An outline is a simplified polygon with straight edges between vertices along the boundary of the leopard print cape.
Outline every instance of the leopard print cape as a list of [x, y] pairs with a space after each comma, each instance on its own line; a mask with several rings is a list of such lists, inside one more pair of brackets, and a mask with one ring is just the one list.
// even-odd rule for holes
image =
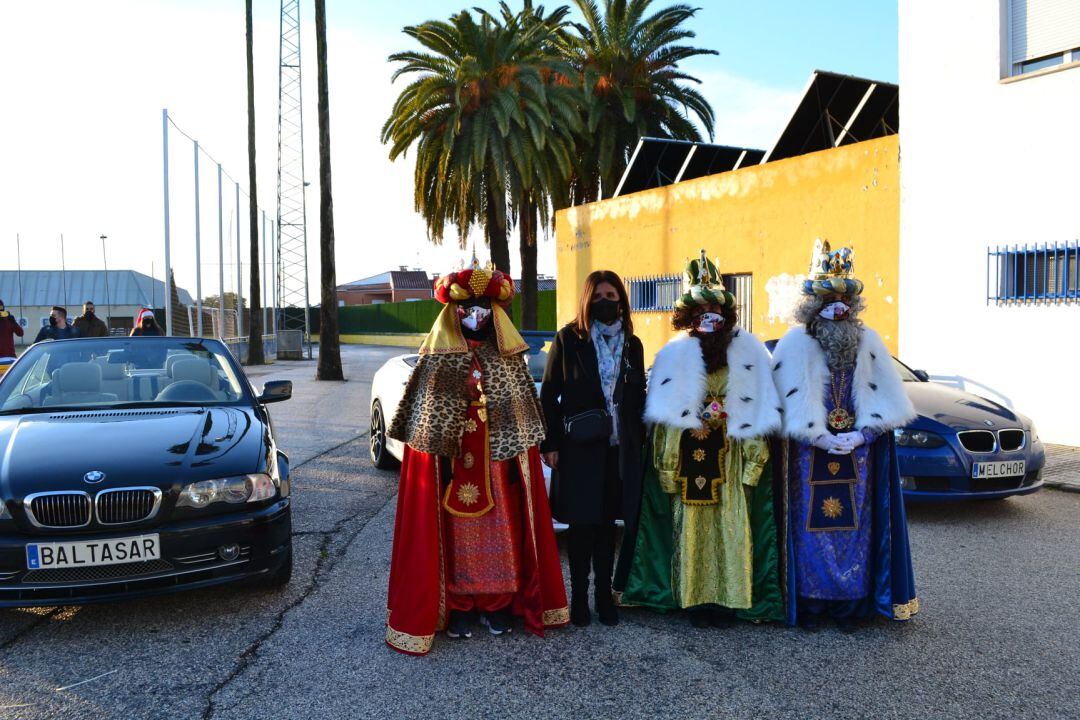
[[[471, 353], [422, 354], [411, 375], [404, 394], [388, 430], [389, 437], [406, 443], [416, 450], [430, 454], [454, 457], [461, 455], [461, 442], [468, 408], [467, 385], [471, 359]], [[502, 356], [490, 342], [476, 348], [484, 377], [483, 382], [487, 403], [491, 459], [497, 461], [513, 458], [545, 440], [546, 431], [533, 379], [521, 354]]]

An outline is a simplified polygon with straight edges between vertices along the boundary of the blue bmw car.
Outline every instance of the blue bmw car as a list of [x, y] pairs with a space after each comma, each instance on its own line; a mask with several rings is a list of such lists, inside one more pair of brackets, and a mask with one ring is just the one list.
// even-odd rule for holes
[[[906, 427], [894, 431], [905, 500], [1003, 499], [1010, 496], [1034, 493], [1043, 486], [1042, 473], [1046, 457], [1045, 449], [1038, 436], [1035, 424], [1027, 417], [991, 400], [932, 381], [925, 371], [914, 370], [895, 359], [897, 369], [905, 383], [905, 388], [918, 414], [917, 418]], [[771, 353], [777, 341], [769, 340], [765, 344]]]

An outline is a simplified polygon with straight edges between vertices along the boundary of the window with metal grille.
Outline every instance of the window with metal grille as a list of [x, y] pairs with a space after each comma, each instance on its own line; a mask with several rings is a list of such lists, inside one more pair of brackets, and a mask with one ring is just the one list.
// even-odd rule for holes
[[[672, 312], [676, 301], [683, 292], [683, 277], [679, 275], [661, 275], [626, 279], [626, 284], [630, 298], [631, 311], [636, 312]], [[752, 333], [752, 274], [748, 273], [723, 274], [722, 279], [725, 286], [735, 297], [739, 326]]]
[[1000, 305], [1007, 304], [1078, 303], [1080, 297], [1080, 242], [1070, 242], [1018, 247], [1000, 246], [988, 249], [987, 262], [987, 303], [994, 302]]

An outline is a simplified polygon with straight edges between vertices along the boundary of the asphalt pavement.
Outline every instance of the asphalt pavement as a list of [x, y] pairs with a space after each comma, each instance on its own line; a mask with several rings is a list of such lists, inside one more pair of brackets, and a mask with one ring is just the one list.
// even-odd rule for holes
[[395, 505], [396, 473], [373, 470], [365, 454], [370, 375], [394, 349], [344, 346], [347, 383], [314, 383], [312, 362], [278, 364], [252, 373], [254, 383], [281, 377], [295, 382], [294, 399], [273, 408], [279, 439], [293, 458], [296, 566], [292, 584], [283, 592], [225, 588], [115, 605], [0, 611], [0, 718], [458, 718], [613, 717], [1078, 718], [1076, 691], [1080, 654], [1075, 596], [1080, 584], [1080, 494], [1052, 490], [999, 502], [910, 506], [911, 540], [923, 613], [910, 623], [870, 622], [849, 636], [828, 627], [813, 633], [779, 626], [742, 624], [728, 630], [694, 630], [682, 616], [623, 609], [620, 626], [557, 629], [542, 640], [520, 631], [496, 639], [477, 629], [467, 642], [439, 638], [428, 658], [400, 656], [383, 645], [386, 589]]

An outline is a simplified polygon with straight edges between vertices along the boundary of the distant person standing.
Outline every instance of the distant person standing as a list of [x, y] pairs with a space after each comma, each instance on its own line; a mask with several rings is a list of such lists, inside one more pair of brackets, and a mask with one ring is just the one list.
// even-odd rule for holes
[[67, 339], [79, 337], [78, 331], [73, 327], [67, 323], [67, 313], [66, 308], [59, 306], [52, 306], [50, 314], [49, 325], [42, 327], [35, 339], [35, 343], [45, 340], [54, 340]]
[[81, 337], [109, 337], [109, 330], [105, 322], [96, 316], [95, 311], [95, 306], [92, 300], [87, 300], [83, 306], [83, 314], [76, 318], [72, 324]]
[[15, 357], [14, 336], [22, 337], [25, 333], [17, 321], [6, 309], [3, 300], [0, 300], [0, 358]]
[[156, 323], [156, 319], [152, 310], [144, 308], [140, 312], [137, 319], [135, 328], [131, 331], [130, 336], [160, 336], [164, 334]]

